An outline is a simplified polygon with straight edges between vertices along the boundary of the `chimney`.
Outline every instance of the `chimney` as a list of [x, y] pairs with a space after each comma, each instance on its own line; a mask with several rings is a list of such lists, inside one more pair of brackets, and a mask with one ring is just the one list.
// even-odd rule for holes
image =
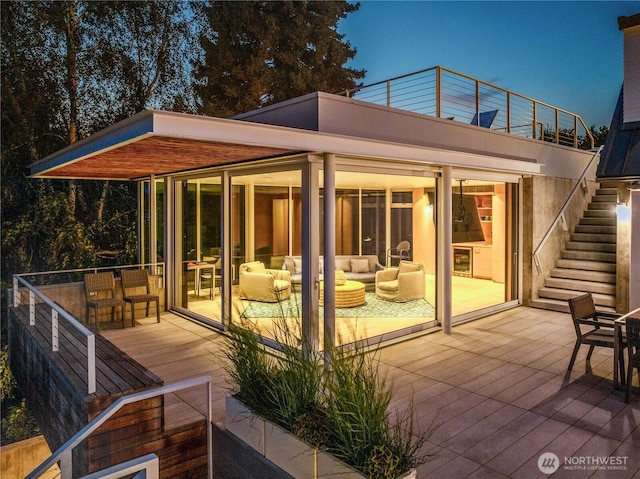
[[618, 25], [624, 36], [624, 68], [623, 91], [624, 102], [623, 107], [623, 123], [640, 122], [640, 13], [634, 15], [618, 17]]

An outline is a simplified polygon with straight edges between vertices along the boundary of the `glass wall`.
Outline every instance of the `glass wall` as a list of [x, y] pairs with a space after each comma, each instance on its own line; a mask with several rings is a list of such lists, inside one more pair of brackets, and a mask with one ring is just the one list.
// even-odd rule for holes
[[508, 260], [514, 255], [516, 234], [515, 201], [516, 185], [511, 183], [457, 179], [452, 183], [452, 274], [452, 315], [464, 318], [466, 314], [501, 304], [514, 299], [512, 283], [515, 277], [512, 262]]
[[221, 305], [220, 296], [222, 292], [221, 271], [222, 221], [221, 209], [222, 205], [221, 186], [220, 177], [175, 181], [175, 194], [177, 219], [175, 229], [176, 289], [174, 299], [174, 306], [187, 310], [216, 323], [221, 323]]

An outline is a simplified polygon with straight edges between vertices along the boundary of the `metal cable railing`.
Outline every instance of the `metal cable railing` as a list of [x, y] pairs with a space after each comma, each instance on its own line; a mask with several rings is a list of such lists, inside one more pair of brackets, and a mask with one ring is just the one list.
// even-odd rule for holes
[[[485, 127], [511, 134], [575, 148], [584, 145], [589, 149], [593, 149], [594, 141], [592, 135], [580, 116], [545, 103], [440, 66], [438, 66], [348, 90], [340, 93], [350, 98], [431, 116]], [[490, 114], [491, 124], [485, 124], [482, 114]]]

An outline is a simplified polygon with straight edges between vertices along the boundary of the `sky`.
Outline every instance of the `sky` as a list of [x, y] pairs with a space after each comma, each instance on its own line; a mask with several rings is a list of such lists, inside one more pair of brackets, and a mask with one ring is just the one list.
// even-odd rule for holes
[[361, 0], [359, 9], [340, 22], [338, 30], [358, 53], [348, 66], [367, 71], [364, 85], [438, 65], [448, 68], [580, 115], [588, 126], [609, 126], [623, 80], [623, 34], [618, 28], [617, 17], [640, 13], [640, 0], [626, 1], [389, 1]]

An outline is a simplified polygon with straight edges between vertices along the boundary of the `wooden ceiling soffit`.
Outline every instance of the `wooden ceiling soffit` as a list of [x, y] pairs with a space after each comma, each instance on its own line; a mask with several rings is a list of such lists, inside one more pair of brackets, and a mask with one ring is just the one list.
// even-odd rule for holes
[[103, 179], [126, 180], [186, 171], [229, 164], [251, 161], [292, 154], [298, 152], [293, 150], [261, 146], [216, 142], [157, 136], [152, 136], [74, 161], [71, 161], [41, 172], [35, 175], [40, 178], [93, 179]]

